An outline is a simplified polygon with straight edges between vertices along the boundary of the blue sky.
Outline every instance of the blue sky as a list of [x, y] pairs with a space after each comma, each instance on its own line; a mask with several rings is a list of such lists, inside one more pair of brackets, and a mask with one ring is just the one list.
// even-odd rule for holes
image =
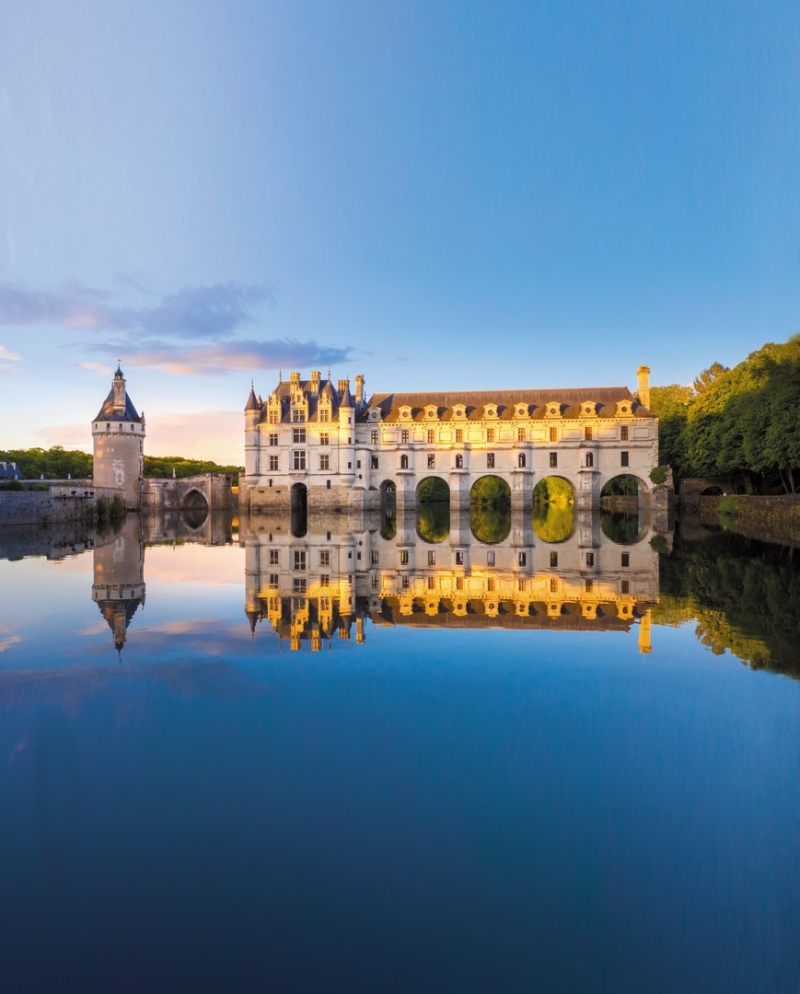
[[148, 448], [241, 461], [242, 410], [252, 377], [266, 395], [282, 370], [332, 367], [334, 377], [366, 373], [368, 390], [634, 384], [637, 364], [649, 363], [654, 383], [685, 382], [716, 360], [732, 365], [767, 340], [783, 341], [800, 329], [800, 6], [792, 3], [484, 3], [138, 2], [134, 4], [8, 0], [0, 29], [0, 447], [59, 444], [90, 447], [89, 423], [108, 390], [110, 372], [120, 357], [132, 398], [148, 418]]

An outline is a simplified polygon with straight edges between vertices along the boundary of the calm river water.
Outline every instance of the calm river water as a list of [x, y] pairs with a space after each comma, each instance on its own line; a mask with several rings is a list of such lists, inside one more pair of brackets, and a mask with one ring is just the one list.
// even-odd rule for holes
[[446, 508], [414, 515], [194, 521], [128, 518], [122, 530], [104, 535], [0, 529], [0, 989], [6, 994], [35, 991], [653, 992], [796, 993], [800, 987], [800, 572], [789, 551], [709, 531], [660, 536], [639, 520], [593, 516], [503, 522], [447, 513]]

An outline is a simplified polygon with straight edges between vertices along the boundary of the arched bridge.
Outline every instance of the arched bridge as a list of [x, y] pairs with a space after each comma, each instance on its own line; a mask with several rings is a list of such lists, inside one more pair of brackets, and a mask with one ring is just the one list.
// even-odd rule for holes
[[179, 479], [142, 479], [141, 484], [140, 509], [145, 512], [190, 511], [228, 510], [232, 505], [231, 477], [225, 474], [212, 473]]

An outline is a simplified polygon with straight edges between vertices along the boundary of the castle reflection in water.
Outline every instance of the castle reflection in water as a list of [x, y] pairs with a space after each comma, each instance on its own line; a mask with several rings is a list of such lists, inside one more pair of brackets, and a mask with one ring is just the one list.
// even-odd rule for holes
[[[640, 652], [650, 652], [650, 609], [659, 599], [659, 568], [650, 525], [633, 517], [614, 533], [598, 512], [576, 511], [565, 538], [559, 542], [540, 539], [530, 514], [508, 515], [505, 524], [471, 518], [470, 513], [424, 508], [397, 516], [386, 512], [323, 514], [291, 519], [289, 515], [261, 515], [238, 521], [216, 512], [198, 526], [178, 516], [128, 518], [122, 531], [95, 545], [93, 595], [121, 651], [132, 619], [145, 598], [145, 549], [148, 544], [195, 542], [210, 545], [237, 543], [244, 547], [244, 609], [254, 638], [277, 637], [295, 651], [305, 646], [314, 652], [334, 638], [364, 642], [369, 622], [376, 626], [626, 631], [638, 624]], [[490, 542], [476, 539], [474, 530], [498, 539]]]

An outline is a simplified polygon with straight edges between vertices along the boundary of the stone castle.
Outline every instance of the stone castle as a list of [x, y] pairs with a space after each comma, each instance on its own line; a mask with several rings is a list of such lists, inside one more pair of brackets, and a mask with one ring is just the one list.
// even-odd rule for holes
[[637, 396], [626, 387], [376, 394], [366, 398], [363, 374], [356, 377], [354, 394], [346, 378], [335, 385], [315, 370], [306, 381], [295, 371], [263, 400], [251, 389], [245, 408], [245, 474], [240, 479], [240, 510], [263, 511], [289, 506], [362, 509], [378, 506], [382, 495], [393, 491], [399, 506], [415, 506], [421, 482], [433, 477], [447, 484], [451, 508], [468, 507], [472, 488], [484, 476], [499, 477], [509, 488], [512, 506], [530, 507], [534, 486], [542, 478], [557, 476], [570, 482], [578, 508], [598, 506], [603, 486], [618, 475], [632, 476], [638, 484], [640, 502], [647, 502], [654, 492], [649, 473], [658, 463], [658, 422], [649, 410], [649, 367], [640, 366]]

